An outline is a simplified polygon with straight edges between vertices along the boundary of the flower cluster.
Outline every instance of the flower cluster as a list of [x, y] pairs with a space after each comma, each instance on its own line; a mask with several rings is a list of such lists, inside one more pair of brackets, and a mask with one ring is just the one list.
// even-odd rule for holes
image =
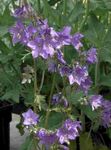
[[101, 122], [101, 126], [102, 125], [105, 127], [110, 127], [111, 125], [111, 101], [106, 100], [100, 95], [92, 95], [89, 99], [89, 103], [92, 108], [93, 111], [96, 109], [100, 108], [101, 114], [100, 118]]
[[59, 137], [59, 141], [61, 144], [65, 143], [69, 144], [69, 140], [75, 140], [77, 136], [79, 136], [78, 128], [79, 129], [81, 130], [81, 126], [79, 121], [72, 121], [71, 119], [67, 119], [64, 124], [59, 130], [58, 128], [57, 135], [58, 139]]
[[[86, 65], [81, 65], [78, 61], [75, 65], [69, 66], [67, 63], [64, 58], [64, 53], [63, 55], [62, 48], [65, 46], [71, 45], [76, 49], [80, 56], [84, 52], [80, 51], [83, 46], [81, 40], [84, 36], [80, 33], [76, 33], [73, 35], [71, 35], [71, 27], [67, 26], [66, 26], [60, 31], [55, 31], [53, 27], [48, 26], [48, 21], [46, 20], [39, 19], [35, 20], [35, 23], [31, 23], [28, 25], [24, 24], [19, 18], [15, 25], [16, 26], [11, 27], [9, 31], [12, 35], [12, 39], [14, 44], [18, 43], [18, 42], [26, 46], [30, 49], [33, 57], [34, 58], [42, 57], [44, 59], [48, 61], [48, 70], [51, 72], [59, 72], [62, 77], [65, 76], [68, 78], [70, 85], [74, 84], [78, 85], [78, 88], [83, 90], [86, 94], [90, 87], [92, 82], [88, 74], [88, 69]], [[85, 61], [91, 64], [97, 62], [97, 53], [95, 48], [92, 48], [86, 52], [85, 53]], [[25, 6], [15, 11], [15, 16], [19, 16], [28, 10], [24, 8], [26, 8]]]
[[[12, 36], [12, 40], [13, 44], [19, 43], [26, 47], [31, 52], [33, 59], [39, 58], [40, 57], [45, 60], [49, 72], [53, 73], [57, 72], [61, 77], [66, 79], [71, 87], [75, 86], [77, 90], [82, 90], [86, 96], [90, 87], [92, 83], [91, 79], [88, 72], [88, 67], [87, 63], [92, 64], [97, 63], [97, 55], [96, 48], [90, 48], [89, 50], [85, 51], [82, 43], [82, 39], [84, 35], [78, 32], [74, 34], [71, 34], [71, 26], [64, 26], [62, 30], [58, 31], [55, 31], [54, 28], [49, 26], [47, 19], [45, 20], [38, 18], [34, 19], [29, 25], [27, 22], [23, 21], [23, 17], [27, 17], [31, 12], [31, 8], [26, 5], [20, 8], [16, 9], [13, 15], [18, 19], [14, 26], [8, 29]], [[45, 145], [47, 149], [56, 143], [58, 143], [61, 148], [60, 149], [64, 148], [64, 149], [68, 150], [68, 147], [63, 145], [64, 143], [68, 145], [70, 142], [70, 140], [75, 140], [79, 135], [79, 130], [82, 130], [81, 123], [80, 121], [75, 121], [71, 119], [67, 119], [62, 126], [54, 131], [50, 131], [39, 127], [39, 122], [40, 120], [38, 115], [30, 109], [28, 111], [22, 114], [23, 118], [23, 122], [24, 126], [30, 127], [34, 133], [35, 137], [39, 138], [40, 143]], [[63, 50], [64, 46], [71, 46], [75, 47], [74, 48], [79, 57], [83, 57], [83, 62], [79, 61], [74, 61], [69, 65], [65, 59]], [[50, 107], [59, 105], [63, 107], [67, 110], [69, 103], [65, 97], [62, 92], [53, 95]], [[90, 97], [90, 104], [93, 110], [97, 109], [97, 108], [102, 106], [102, 97], [99, 95], [94, 95]], [[23, 83], [30, 82], [33, 74], [33, 70], [30, 71], [25, 68], [24, 73], [25, 77], [22, 82]], [[103, 109], [102, 115], [103, 121], [106, 114], [106, 110], [107, 104], [104, 104]], [[28, 76], [25, 76], [27, 72]], [[108, 120], [110, 117], [108, 115]]]
[[98, 109], [97, 108], [102, 106], [103, 98], [101, 95], [93, 95], [91, 96], [89, 101], [92, 108], [92, 110]]
[[105, 100], [104, 101], [102, 105], [102, 115], [101, 116], [102, 120], [101, 121], [103, 126], [106, 127], [110, 127], [111, 125], [111, 101]]
[[[78, 131], [79, 129], [82, 130], [81, 123], [80, 121], [74, 121], [70, 119], [67, 119], [64, 123], [62, 127], [56, 130], [55, 132], [51, 131], [47, 131], [46, 129], [42, 128], [38, 130], [37, 131], [36, 135], [35, 136], [40, 139], [40, 144], [44, 144], [46, 147], [50, 147], [52, 145], [56, 143], [64, 144], [65, 143], [69, 144], [69, 140], [75, 140], [79, 135], [79, 131]], [[24, 120], [23, 124], [26, 126], [38, 125], [39, 119], [38, 115], [34, 113], [30, 108], [28, 111], [22, 114]]]

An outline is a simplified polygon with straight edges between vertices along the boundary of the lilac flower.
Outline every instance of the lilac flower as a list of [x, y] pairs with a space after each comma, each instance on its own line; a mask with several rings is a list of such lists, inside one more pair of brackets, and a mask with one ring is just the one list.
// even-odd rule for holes
[[80, 40], [84, 37], [81, 33], [77, 33], [73, 35], [71, 41], [71, 42], [75, 49], [79, 52], [81, 47], [83, 47], [83, 45]]
[[32, 49], [32, 54], [33, 58], [35, 58], [39, 56], [40, 54], [41, 52], [42, 54], [43, 48], [42, 50], [43, 40], [40, 38], [36, 38], [32, 41], [29, 41], [27, 44], [28, 47]]
[[78, 128], [79, 129], [81, 129], [80, 121], [74, 121], [70, 119], [67, 119], [62, 127], [57, 130], [57, 134], [56, 134], [58, 138], [60, 143], [62, 144], [65, 143], [69, 144], [69, 140], [75, 140], [77, 136], [79, 136]]
[[27, 126], [36, 125], [37, 124], [39, 120], [39, 116], [35, 113], [31, 110], [33, 109], [29, 109], [28, 111], [22, 114], [22, 115], [24, 119], [24, 120], [23, 124]]
[[71, 39], [71, 34], [70, 36], [71, 28], [72, 27], [67, 26], [65, 27], [64, 27], [62, 31], [58, 32], [58, 36], [56, 36], [57, 41], [55, 45], [55, 48], [60, 49], [62, 46], [66, 45], [70, 45]]
[[57, 66], [56, 62], [52, 61], [54, 60], [49, 60], [48, 63], [48, 71], [51, 72], [57, 72]]
[[62, 77], [65, 76], [69, 76], [71, 74], [72, 70], [69, 66], [66, 66], [64, 65], [59, 67], [59, 72]]
[[19, 42], [24, 43], [25, 35], [25, 31], [24, 33], [25, 28], [23, 24], [20, 20], [18, 20], [15, 25], [15, 26], [10, 28], [9, 31], [12, 35], [13, 37], [12, 38], [13, 44], [15, 44]]
[[47, 147], [48, 146], [49, 147], [55, 143], [57, 141], [57, 137], [55, 133], [50, 131], [48, 133], [48, 131], [44, 129], [40, 129], [37, 134], [37, 136], [40, 140], [40, 143], [45, 145]]
[[39, 56], [41, 56], [45, 59], [47, 59], [49, 57], [54, 57], [52, 56], [56, 53], [55, 52], [53, 45], [54, 43], [53, 36], [51, 34], [52, 29], [49, 27], [48, 27], [47, 23], [46, 25], [42, 24], [44, 25], [40, 25], [43, 27], [38, 27], [38, 35], [32, 40], [27, 43], [27, 46], [31, 48], [32, 50], [32, 56], [35, 58]]
[[102, 104], [102, 111], [101, 118], [101, 122], [104, 127], [110, 127], [111, 125], [111, 101], [105, 100], [104, 100]]
[[62, 97], [62, 100], [61, 100], [63, 104], [64, 107], [68, 107], [69, 105], [68, 100], [64, 97]]
[[54, 94], [52, 98], [52, 104], [55, 105], [59, 105], [57, 104], [64, 106], [64, 107], [68, 107], [69, 104], [67, 99], [63, 96], [62, 95], [61, 93], [57, 93], [59, 94]]
[[62, 96], [62, 95], [61, 91], [60, 93], [56, 94], [53, 95], [52, 100], [52, 104], [56, 105], [60, 103], [60, 100]]
[[102, 106], [103, 98], [101, 95], [93, 95], [89, 98], [89, 102], [92, 108], [92, 110], [98, 109], [97, 108]]
[[65, 64], [66, 64], [66, 61], [64, 60], [62, 51], [58, 50], [57, 51], [57, 57], [60, 62], [60, 63]]
[[91, 77], [87, 77], [84, 81], [81, 82], [80, 89], [86, 94], [87, 94], [89, 89], [90, 89], [92, 82], [90, 78]]
[[60, 145], [59, 150], [69, 150], [69, 148], [68, 147], [64, 145]]
[[20, 18], [28, 16], [28, 14], [30, 10], [30, 9], [29, 5], [24, 5], [16, 9], [15, 10], [13, 14], [14, 18], [15, 17], [19, 18], [22, 17]]
[[85, 81], [87, 79], [88, 75], [87, 67], [86, 66], [82, 66], [82, 68], [78, 63], [74, 68], [72, 73], [68, 76], [70, 84], [71, 85], [75, 83], [78, 83], [76, 84], [81, 85], [81, 83]]
[[89, 50], [88, 51], [86, 55], [87, 62], [90, 64], [92, 64], [97, 62], [97, 55], [96, 48], [92, 48]]
[[37, 32], [37, 28], [35, 27], [31, 24], [30, 25], [26, 27], [25, 32], [25, 33], [27, 40], [28, 41], [32, 39], [33, 39], [34, 36]]

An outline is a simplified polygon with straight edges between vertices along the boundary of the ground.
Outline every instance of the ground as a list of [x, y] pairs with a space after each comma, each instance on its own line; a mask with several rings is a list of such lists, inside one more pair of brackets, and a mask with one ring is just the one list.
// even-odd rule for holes
[[17, 128], [16, 127], [16, 126], [19, 122], [20, 118], [19, 115], [17, 115], [13, 114], [12, 117], [12, 122], [10, 124], [10, 150], [19, 150], [20, 148], [20, 146], [24, 141], [28, 133], [26, 132], [22, 137], [20, 134]]

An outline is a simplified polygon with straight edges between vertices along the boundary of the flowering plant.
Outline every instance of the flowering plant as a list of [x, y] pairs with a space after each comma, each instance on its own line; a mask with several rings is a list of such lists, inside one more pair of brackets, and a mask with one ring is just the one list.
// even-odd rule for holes
[[[30, 5], [26, 3], [12, 13], [16, 19], [17, 18], [15, 25], [10, 28], [9, 31], [12, 36], [12, 40], [13, 44], [19, 43], [22, 44], [28, 53], [24, 57], [25, 59], [28, 55], [32, 54], [33, 66], [35, 67], [28, 66], [23, 69], [22, 84], [30, 84], [31, 80], [34, 84], [34, 100], [32, 104], [32, 107], [22, 114], [22, 127], [28, 129], [36, 149], [50, 149], [55, 150], [60, 149], [64, 149], [66, 150], [74, 148], [72, 142], [79, 137], [80, 133], [85, 130], [85, 123], [84, 119], [86, 114], [90, 118], [93, 124], [96, 124], [98, 120], [98, 122], [105, 127], [109, 127], [111, 122], [111, 113], [110, 115], [111, 107], [110, 109], [111, 102], [104, 99], [101, 95], [91, 92], [92, 81], [88, 70], [90, 65], [98, 63], [97, 55], [97, 51], [95, 47], [89, 47], [88, 50], [84, 50], [84, 35], [79, 32], [73, 34], [70, 26], [65, 26], [61, 29], [55, 29], [49, 25], [48, 20], [37, 16], [34, 12]], [[72, 56], [70, 61], [67, 60], [67, 53], [70, 53], [70, 49], [75, 51], [77, 57], [73, 58]], [[48, 84], [52, 86], [48, 90], [48, 95], [45, 95], [43, 90], [44, 84]], [[41, 69], [37, 69], [37, 64], [41, 62]], [[38, 71], [42, 70], [42, 74]], [[49, 77], [46, 77], [46, 72]]]

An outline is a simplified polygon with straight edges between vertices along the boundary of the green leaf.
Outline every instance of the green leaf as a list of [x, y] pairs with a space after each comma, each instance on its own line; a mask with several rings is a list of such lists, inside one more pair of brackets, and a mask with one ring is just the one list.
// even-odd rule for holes
[[100, 77], [100, 82], [99, 82], [101, 87], [102, 84], [102, 86], [106, 86], [111, 87], [111, 74], [108, 75], [104, 76], [106, 75], [102, 76], [100, 76], [101, 78]]
[[[26, 140], [25, 141], [21, 146], [19, 150], [34, 150], [35, 149], [34, 144], [34, 139], [30, 136], [26, 137]], [[36, 142], [37, 142], [37, 141], [36, 140]]]
[[111, 28], [109, 28], [105, 35], [103, 40], [102, 43], [99, 53], [100, 53], [100, 60], [102, 61], [111, 63], [111, 39], [110, 41], [111, 33]]
[[9, 47], [1, 40], [0, 41], [0, 50], [2, 53], [1, 52], [0, 56], [3, 54], [1, 53], [6, 54], [7, 57], [7, 54], [11, 51]]
[[81, 134], [80, 137], [80, 144], [81, 150], [94, 150], [94, 149], [91, 137], [90, 136], [88, 133], [83, 133], [85, 134]]
[[97, 47], [101, 47], [104, 37], [104, 32], [105, 32], [103, 24], [102, 24], [94, 14], [92, 14], [89, 18], [88, 23], [88, 27], [85, 32], [84, 34], [85, 34], [88, 39], [92, 43]]
[[16, 88], [16, 89], [7, 90], [3, 96], [2, 95], [2, 99], [6, 100], [10, 100], [8, 99], [12, 100], [17, 103], [19, 102], [20, 91]]
[[102, 10], [111, 10], [111, 1], [107, 0], [91, 0], [91, 1], [95, 6], [95, 8], [98, 8]]
[[11, 13], [9, 9], [9, 3], [5, 8], [5, 10], [3, 14], [3, 15], [0, 16], [0, 26], [2, 26], [3, 28], [4, 25], [8, 27], [10, 27], [14, 22], [14, 18], [9, 14]]
[[5, 25], [4, 26], [0, 26], [0, 37], [4, 36], [7, 32], [8, 34], [8, 31], [9, 27]]
[[[48, 129], [53, 130], [58, 128], [62, 125], [62, 121], [66, 120], [65, 119], [65, 117], [63, 113], [59, 113], [54, 111], [52, 111], [49, 116], [48, 121]], [[46, 114], [45, 112], [43, 115], [42, 113], [42, 117], [40, 122], [40, 126], [43, 127], [44, 127], [45, 120]]]
[[76, 105], [81, 103], [82, 101], [82, 99], [84, 95], [82, 91], [80, 92], [74, 92], [74, 91], [70, 93], [67, 91], [67, 98], [70, 103], [71, 101], [71, 104], [75, 104]]
[[81, 105], [81, 109], [88, 118], [93, 121], [97, 119], [99, 115], [100, 115], [98, 111], [93, 111], [91, 107], [89, 106], [84, 106], [86, 105], [82, 106]]
[[71, 11], [68, 16], [69, 20], [71, 23], [76, 22], [79, 18], [80, 20], [80, 17], [84, 12], [83, 4], [81, 2], [77, 2], [76, 5], [74, 5], [73, 9]]

